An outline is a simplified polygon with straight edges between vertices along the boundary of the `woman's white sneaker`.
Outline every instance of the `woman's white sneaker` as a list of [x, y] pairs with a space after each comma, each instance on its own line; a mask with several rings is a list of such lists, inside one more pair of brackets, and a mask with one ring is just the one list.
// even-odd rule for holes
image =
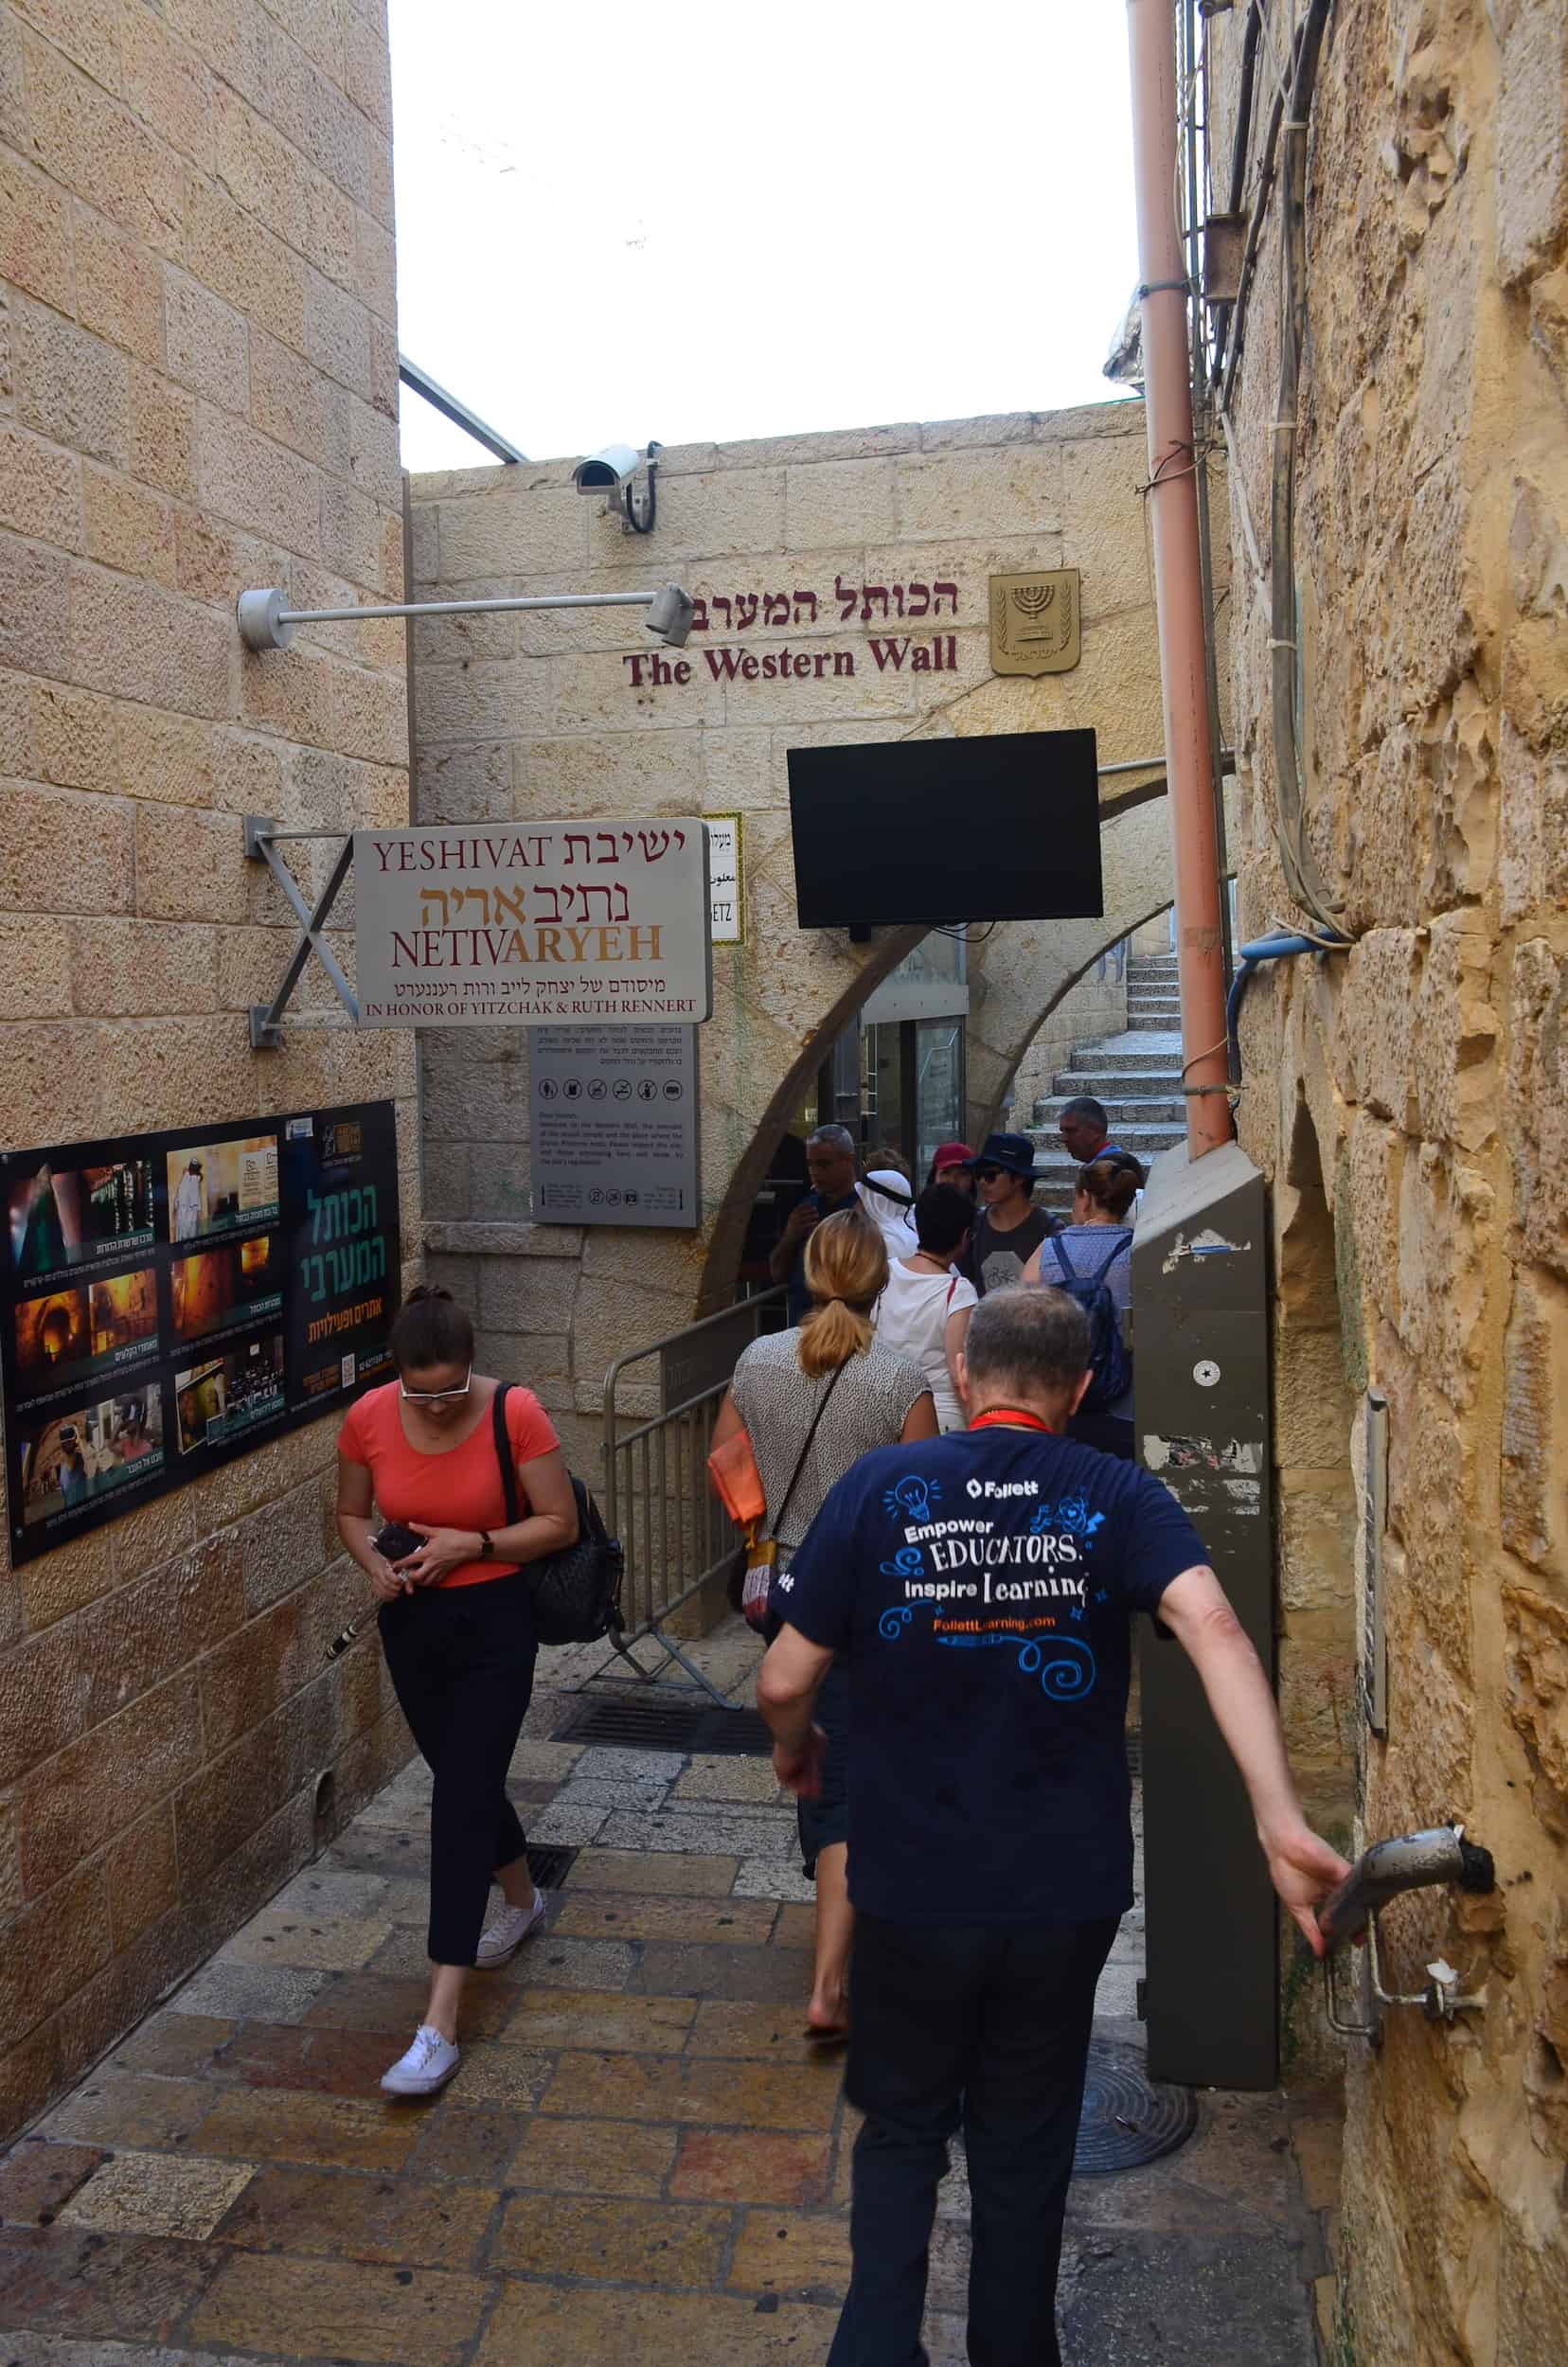
[[478, 1944], [475, 1961], [477, 1968], [492, 1968], [508, 1960], [545, 1914], [547, 1902], [543, 1894], [536, 1889], [529, 1908], [506, 1907], [485, 1930]]
[[384, 2073], [380, 2083], [383, 2091], [395, 2096], [420, 2096], [436, 2092], [449, 2081], [460, 2065], [460, 2049], [431, 2025], [419, 2025], [407, 2051]]

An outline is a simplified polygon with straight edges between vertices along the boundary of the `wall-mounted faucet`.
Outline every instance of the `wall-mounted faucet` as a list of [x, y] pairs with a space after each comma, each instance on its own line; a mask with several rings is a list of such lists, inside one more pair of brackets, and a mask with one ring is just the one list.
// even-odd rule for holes
[[[1470, 1895], [1487, 1895], [1496, 1889], [1494, 1862], [1488, 1850], [1465, 1839], [1462, 1825], [1449, 1824], [1393, 1838], [1372, 1845], [1318, 1911], [1318, 1921], [1328, 1945], [1324, 1960], [1326, 2007], [1331, 2026], [1343, 2035], [1379, 2040], [1381, 2007], [1417, 2004], [1432, 2021], [1451, 2022], [1459, 2013], [1484, 2010], [1486, 1992], [1463, 1993], [1460, 1975], [1440, 1957], [1427, 1966], [1428, 1985], [1415, 1996], [1390, 1993], [1382, 1986], [1378, 1951], [1377, 1913], [1399, 1894], [1420, 1888], [1452, 1883]], [[1363, 2020], [1345, 2020], [1339, 2011], [1333, 1969], [1335, 1950], [1364, 1929], [1367, 1944], [1363, 1984]]]

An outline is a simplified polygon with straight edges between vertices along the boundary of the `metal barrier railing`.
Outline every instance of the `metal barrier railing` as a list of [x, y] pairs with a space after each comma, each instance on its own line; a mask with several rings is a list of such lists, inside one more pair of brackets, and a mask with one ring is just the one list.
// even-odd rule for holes
[[[634, 1659], [632, 1646], [650, 1638], [719, 1704], [731, 1706], [665, 1629], [665, 1623], [717, 1575], [739, 1542], [739, 1533], [709, 1489], [706, 1464], [720, 1407], [739, 1356], [762, 1328], [764, 1313], [784, 1302], [785, 1290], [778, 1286], [618, 1358], [606, 1374], [602, 1408], [603, 1509], [608, 1527], [621, 1540], [627, 1557], [622, 1600], [624, 1625], [614, 1648], [646, 1682], [659, 1675]], [[657, 1359], [656, 1375], [634, 1371]]]

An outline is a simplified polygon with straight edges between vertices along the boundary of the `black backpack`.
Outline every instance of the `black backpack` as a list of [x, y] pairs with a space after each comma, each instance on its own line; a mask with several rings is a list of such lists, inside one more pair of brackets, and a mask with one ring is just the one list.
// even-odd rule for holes
[[[619, 1601], [626, 1557], [619, 1540], [610, 1536], [594, 1499], [583, 1482], [573, 1475], [571, 1483], [579, 1516], [579, 1536], [574, 1545], [524, 1565], [529, 1579], [536, 1634], [541, 1645], [553, 1646], [593, 1642], [623, 1627]], [[498, 1384], [493, 1400], [494, 1439], [503, 1477], [508, 1526], [521, 1518], [517, 1479], [504, 1414], [510, 1384]]]
[[1123, 1341], [1120, 1318], [1106, 1279], [1113, 1263], [1131, 1247], [1131, 1231], [1124, 1231], [1096, 1272], [1082, 1275], [1071, 1266], [1058, 1235], [1049, 1237], [1061, 1274], [1058, 1287], [1083, 1309], [1089, 1321], [1091, 1382], [1078, 1409], [1083, 1413], [1105, 1413], [1131, 1387], [1131, 1357]]

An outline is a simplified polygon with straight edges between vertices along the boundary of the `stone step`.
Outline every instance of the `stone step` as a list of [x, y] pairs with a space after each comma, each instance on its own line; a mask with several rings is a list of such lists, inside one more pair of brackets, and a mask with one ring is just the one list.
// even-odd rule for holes
[[1130, 1006], [1127, 1015], [1127, 1027], [1130, 1032], [1171, 1032], [1181, 1014], [1164, 1008], [1143, 1009]]
[[[1177, 1122], [1183, 1118], [1183, 1103], [1179, 1095], [1099, 1095], [1114, 1137], [1121, 1140], [1120, 1129], [1139, 1124]], [[1031, 1117], [1031, 1130], [1040, 1130], [1054, 1132], [1070, 1095], [1061, 1095], [1034, 1101]]]
[[[1059, 1092], [1090, 1094], [1105, 1098], [1093, 1078], [1118, 1079], [1131, 1071], [1161, 1080], [1181, 1067], [1180, 1037], [1153, 1029], [1146, 1031], [1131, 1031], [1116, 1039], [1114, 1051], [1102, 1046], [1085, 1047], [1076, 1053], [1072, 1071], [1058, 1073], [1053, 1088]], [[1117, 1082], [1112, 1083], [1112, 1091], [1136, 1090]], [[1062, 1075], [1070, 1075], [1073, 1081], [1062, 1083]]]
[[1179, 1073], [1174, 1069], [1163, 1069], [1144, 1072], [1129, 1071], [1097, 1074], [1074, 1070], [1057, 1073], [1052, 1079], [1053, 1092], [1050, 1097], [1059, 1106], [1064, 1098], [1085, 1096], [1099, 1100], [1108, 1109], [1118, 1096], [1150, 1098], [1170, 1094], [1179, 1089]]
[[1130, 993], [1127, 1000], [1128, 1013], [1156, 1011], [1164, 1013], [1179, 1021], [1181, 1009], [1180, 998], [1175, 995], [1144, 991]]
[[1156, 960], [1137, 961], [1129, 965], [1126, 975], [1130, 988], [1143, 983], [1173, 983], [1179, 976], [1179, 965], [1175, 956]]

